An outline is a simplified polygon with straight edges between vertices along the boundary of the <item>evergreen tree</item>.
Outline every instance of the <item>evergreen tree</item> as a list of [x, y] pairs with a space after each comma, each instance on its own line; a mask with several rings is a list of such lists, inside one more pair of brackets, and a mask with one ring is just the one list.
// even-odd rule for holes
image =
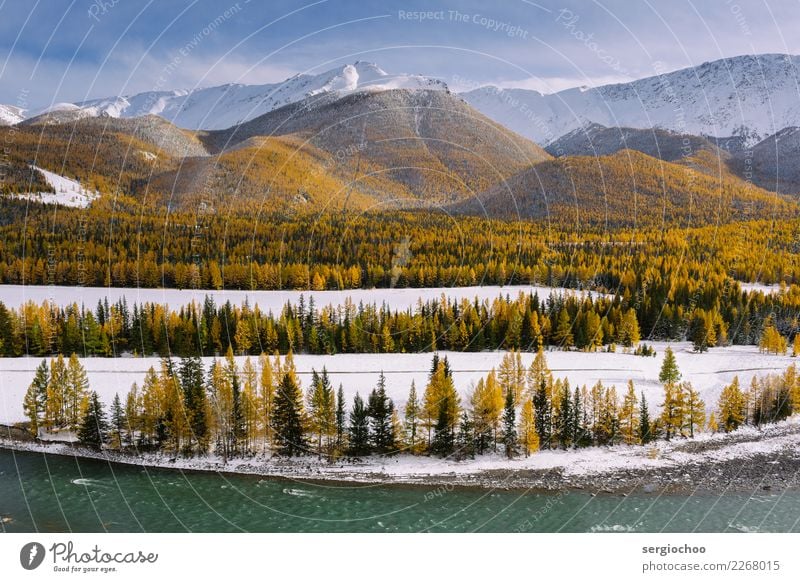
[[461, 416], [458, 433], [456, 441], [456, 452], [457, 458], [461, 459], [466, 458], [473, 459], [475, 455], [475, 449], [474, 426], [471, 418], [467, 411], [463, 411]]
[[455, 429], [454, 425], [457, 419], [454, 416], [454, 411], [458, 409], [451, 404], [452, 395], [445, 393], [439, 402], [437, 420], [435, 427], [431, 448], [431, 452], [437, 455], [444, 457], [448, 456], [453, 453], [455, 442]]
[[371, 433], [371, 441], [372, 449], [379, 454], [386, 454], [392, 451], [395, 445], [395, 436], [392, 424], [392, 416], [394, 412], [394, 404], [387, 396], [385, 388], [385, 375], [381, 372], [377, 386], [371, 393], [368, 400], [368, 416], [370, 417]]
[[644, 445], [652, 441], [654, 438], [653, 432], [651, 428], [651, 421], [647, 404], [644, 393], [642, 391], [639, 406], [639, 428], [638, 439], [641, 444]]
[[337, 392], [336, 411], [335, 417], [336, 425], [336, 448], [340, 453], [344, 448], [345, 443], [346, 415], [346, 410], [344, 392], [341, 382]]
[[123, 439], [123, 435], [126, 425], [125, 411], [123, 407], [118, 393], [116, 393], [112, 403], [111, 412], [110, 435], [112, 439], [113, 446], [120, 448], [122, 447]]
[[665, 385], [669, 384], [674, 385], [680, 381], [681, 376], [674, 353], [671, 347], [667, 347], [665, 351], [664, 361], [663, 361], [659, 376], [659, 381]]
[[304, 453], [307, 445], [303, 426], [304, 414], [302, 399], [302, 393], [293, 371], [287, 371], [283, 376], [275, 396], [273, 419], [273, 430], [279, 453], [286, 456], [296, 456]]
[[[697, 308], [693, 312], [689, 324], [688, 335], [688, 339], [692, 342], [694, 350], [699, 353], [707, 351], [709, 346], [715, 343], [713, 324], [709, 326], [709, 318], [707, 313], [702, 309]], [[714, 341], [712, 344], [712, 338]]]
[[77, 436], [81, 444], [95, 450], [100, 450], [107, 439], [108, 427], [105, 412], [99, 400], [97, 393], [93, 391], [89, 396], [88, 400], [88, 404], [78, 430]]
[[591, 436], [588, 424], [588, 418], [586, 404], [586, 388], [584, 385], [581, 389], [575, 388], [573, 396], [572, 414], [573, 418], [573, 433], [572, 438], [574, 445], [580, 447], [589, 446], [591, 443]]
[[510, 459], [517, 455], [518, 447], [518, 438], [516, 430], [516, 414], [513, 391], [509, 390], [506, 394], [505, 404], [503, 418], [503, 442], [506, 456]]
[[551, 404], [548, 395], [548, 386], [542, 381], [537, 388], [535, 394], [533, 401], [536, 417], [536, 427], [540, 442], [540, 446], [547, 448], [551, 446], [552, 423], [551, 408]]
[[179, 376], [189, 428], [188, 434], [189, 438], [188, 446], [190, 450], [192, 446], [192, 439], [196, 442], [199, 452], [204, 453], [208, 450], [209, 442], [208, 434], [207, 401], [204, 378], [204, 372], [202, 360], [197, 356], [182, 358], [179, 364]]
[[363, 456], [369, 454], [369, 419], [368, 412], [363, 400], [358, 393], [356, 393], [350, 414], [349, 423], [349, 454], [353, 456]]
[[558, 414], [555, 424], [556, 426], [556, 436], [561, 447], [567, 449], [573, 445], [575, 419], [572, 408], [571, 390], [567, 381], [562, 384], [559, 397]]

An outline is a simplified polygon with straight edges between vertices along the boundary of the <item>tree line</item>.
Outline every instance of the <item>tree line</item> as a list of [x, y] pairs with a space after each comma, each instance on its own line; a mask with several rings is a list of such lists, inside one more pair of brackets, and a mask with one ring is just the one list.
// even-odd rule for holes
[[800, 411], [800, 378], [793, 364], [782, 374], [754, 377], [748, 389], [741, 388], [737, 377], [723, 389], [715, 408], [709, 410], [691, 383], [682, 380], [674, 353], [667, 347], [659, 376], [664, 391], [659, 413], [653, 414], [644, 394], [630, 380], [622, 393], [602, 383], [572, 387], [568, 379], [555, 378], [547, 363], [544, 350], [539, 350], [529, 368], [523, 365], [519, 351], [507, 352], [497, 370], [493, 369], [462, 395], [456, 389], [448, 360], [434, 353], [426, 385], [419, 390], [413, 381], [404, 404], [399, 407], [387, 394], [385, 377], [381, 372], [374, 388], [364, 398], [357, 392], [351, 402], [346, 402], [342, 385], [335, 389], [326, 370], [313, 371], [308, 389], [302, 387], [290, 352], [286, 357], [261, 355], [255, 361], [248, 356], [240, 368], [229, 347], [225, 358], [214, 360], [206, 370], [198, 356], [163, 360], [158, 369], [149, 368], [141, 385], [135, 384], [123, 398], [116, 394], [107, 413], [96, 392], [91, 392], [80, 362], [72, 355], [66, 364], [62, 356], [40, 363], [23, 403], [31, 432], [36, 436], [64, 430], [76, 431], [82, 444], [96, 448], [107, 447], [132, 451], [154, 451], [187, 456], [215, 453], [224, 459], [270, 452], [287, 456], [312, 455], [332, 461], [342, 457], [400, 454], [431, 455], [461, 459], [497, 452], [510, 458], [534, 453], [541, 449], [567, 449], [592, 446], [645, 445], [659, 439], [693, 438], [699, 431], [730, 432], [747, 423], [757, 426], [782, 420]]
[[[457, 351], [508, 350], [536, 351], [542, 347], [585, 350], [616, 349], [617, 344], [628, 351], [638, 345], [643, 334], [635, 306], [617, 296], [553, 293], [542, 299], [535, 293], [521, 293], [514, 297], [500, 294], [494, 300], [456, 300], [445, 297], [420, 302], [413, 308], [392, 311], [385, 305], [346, 302], [342, 305], [317, 307], [312, 296], [308, 301], [301, 295], [296, 305], [288, 301], [277, 314], [249, 305], [216, 304], [211, 297], [174, 309], [158, 303], [135, 304], [131, 308], [124, 298], [114, 303], [99, 301], [94, 311], [76, 303], [65, 307], [29, 302], [16, 309], [10, 309], [0, 302], [0, 355], [10, 357], [25, 355], [43, 356], [74, 352], [86, 356], [110, 357], [131, 354], [139, 355], [220, 356], [228, 345], [238, 355], [258, 355], [262, 353], [396, 353], [447, 350]], [[698, 352], [730, 344], [758, 344], [764, 351], [776, 353], [800, 352], [800, 324], [797, 316], [789, 318], [793, 310], [780, 310], [789, 293], [774, 296], [755, 293], [745, 298], [741, 312], [707, 311], [699, 307], [688, 313], [664, 310], [661, 333], [652, 332], [653, 339], [690, 340]], [[650, 354], [645, 345], [637, 353]]]

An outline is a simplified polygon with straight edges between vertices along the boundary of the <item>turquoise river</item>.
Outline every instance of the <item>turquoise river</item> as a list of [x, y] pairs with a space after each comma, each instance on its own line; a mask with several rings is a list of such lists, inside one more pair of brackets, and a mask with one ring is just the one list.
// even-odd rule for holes
[[317, 483], [261, 478], [257, 476], [191, 472], [138, 467], [70, 457], [0, 450], [0, 532], [231, 532], [248, 531], [273, 532], [553, 532], [630, 531], [655, 532], [800, 531], [800, 491], [679, 495], [594, 495], [570, 491], [549, 493], [333, 483]]

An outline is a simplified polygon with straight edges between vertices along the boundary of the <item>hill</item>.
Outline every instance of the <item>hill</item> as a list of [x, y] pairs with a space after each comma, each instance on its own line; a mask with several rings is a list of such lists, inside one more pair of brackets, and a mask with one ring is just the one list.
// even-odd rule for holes
[[475, 199], [453, 206], [452, 210], [464, 213], [542, 219], [577, 228], [587, 225], [622, 226], [658, 226], [665, 225], [698, 226], [774, 216], [790, 217], [797, 214], [797, 205], [738, 179], [726, 177], [717, 178], [688, 167], [663, 161], [634, 150], [622, 150], [610, 155], [591, 157], [567, 157], [541, 163], [484, 192]]
[[348, 177], [371, 174], [400, 185], [399, 195], [427, 203], [437, 203], [461, 199], [476, 191], [481, 191], [524, 168], [551, 157], [538, 146], [488, 119], [448, 92], [423, 90], [388, 90], [379, 92], [360, 92], [342, 97], [325, 94], [283, 107], [256, 119], [228, 130], [204, 133], [201, 137], [211, 152], [227, 151], [253, 137], [291, 137], [302, 147], [310, 146], [337, 159], [335, 172]]

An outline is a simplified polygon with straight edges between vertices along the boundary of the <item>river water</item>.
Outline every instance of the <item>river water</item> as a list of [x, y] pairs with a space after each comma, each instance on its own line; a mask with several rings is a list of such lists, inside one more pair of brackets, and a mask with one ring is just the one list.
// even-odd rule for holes
[[573, 492], [543, 493], [331, 483], [324, 484], [261, 478], [256, 476], [195, 473], [138, 467], [62, 456], [0, 450], [0, 519], [3, 532], [227, 532], [248, 531], [271, 532], [594, 532], [629, 531], [654, 532], [800, 531], [800, 492], [775, 493], [771, 492], [679, 495], [595, 495]]

